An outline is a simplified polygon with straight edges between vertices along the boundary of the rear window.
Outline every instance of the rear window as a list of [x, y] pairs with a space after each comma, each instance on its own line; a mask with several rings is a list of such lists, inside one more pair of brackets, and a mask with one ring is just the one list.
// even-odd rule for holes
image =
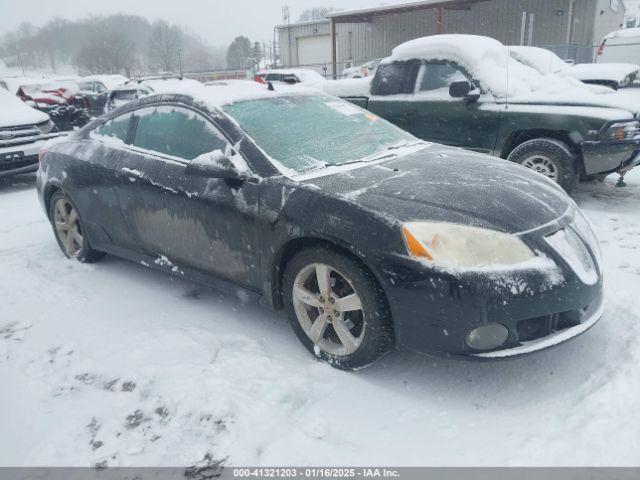
[[380, 65], [371, 86], [371, 95], [383, 96], [414, 93], [417, 77], [420, 67], [420, 62], [415, 60], [404, 62], [396, 62]]

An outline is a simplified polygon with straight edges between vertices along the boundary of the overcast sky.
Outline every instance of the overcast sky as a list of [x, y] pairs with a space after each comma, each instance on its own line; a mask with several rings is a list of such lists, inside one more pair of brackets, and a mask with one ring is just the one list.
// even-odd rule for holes
[[[282, 0], [282, 2], [270, 0], [95, 0], [91, 1], [63, 0], [0, 0], [0, 34], [8, 32], [24, 21], [28, 21], [38, 26], [55, 17], [75, 19], [91, 15], [118, 13], [136, 14], [152, 19], [163, 18], [171, 22], [185, 26], [213, 45], [227, 45], [235, 36], [242, 35], [249, 36], [251, 40], [266, 41], [273, 37], [273, 27], [282, 21], [282, 7], [285, 3], [290, 6], [291, 20], [295, 21], [305, 8], [316, 6], [334, 6], [347, 9], [376, 6], [382, 4], [381, 0]], [[385, 4], [403, 3], [399, 0], [388, 0]]]

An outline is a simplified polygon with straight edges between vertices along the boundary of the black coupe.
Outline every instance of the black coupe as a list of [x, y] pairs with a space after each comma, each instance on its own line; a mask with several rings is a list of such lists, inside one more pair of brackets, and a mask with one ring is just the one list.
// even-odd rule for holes
[[311, 352], [338, 368], [353, 369], [369, 365], [396, 345], [415, 351], [490, 358], [514, 356], [556, 345], [585, 331], [599, 320], [603, 312], [601, 262], [598, 244], [589, 225], [573, 201], [555, 183], [523, 167], [462, 150], [423, 142], [371, 113], [333, 97], [296, 87], [273, 88], [250, 82], [229, 82], [141, 99], [121, 107], [41, 152], [38, 193], [64, 255], [89, 263], [108, 253], [235, 292], [241, 287], [276, 308], [285, 308], [297, 336]]

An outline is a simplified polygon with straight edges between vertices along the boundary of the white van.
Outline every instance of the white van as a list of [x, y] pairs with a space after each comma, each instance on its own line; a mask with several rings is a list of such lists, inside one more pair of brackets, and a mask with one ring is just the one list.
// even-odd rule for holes
[[625, 63], [640, 64], [640, 28], [630, 28], [613, 32], [606, 36], [601, 44], [598, 48], [596, 58], [596, 63]]

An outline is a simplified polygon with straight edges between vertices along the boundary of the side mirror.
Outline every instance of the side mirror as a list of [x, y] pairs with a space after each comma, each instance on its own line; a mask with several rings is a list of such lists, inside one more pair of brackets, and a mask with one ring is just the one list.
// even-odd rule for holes
[[228, 180], [243, 181], [247, 179], [247, 176], [239, 171], [230, 159], [219, 150], [213, 152], [201, 155], [189, 163], [185, 169], [185, 174], [195, 176], [210, 178], [218, 178]]
[[456, 98], [466, 98], [473, 89], [472, 85], [466, 81], [460, 81], [458, 82], [454, 82], [450, 84], [449, 89], [449, 93], [451, 97]]

